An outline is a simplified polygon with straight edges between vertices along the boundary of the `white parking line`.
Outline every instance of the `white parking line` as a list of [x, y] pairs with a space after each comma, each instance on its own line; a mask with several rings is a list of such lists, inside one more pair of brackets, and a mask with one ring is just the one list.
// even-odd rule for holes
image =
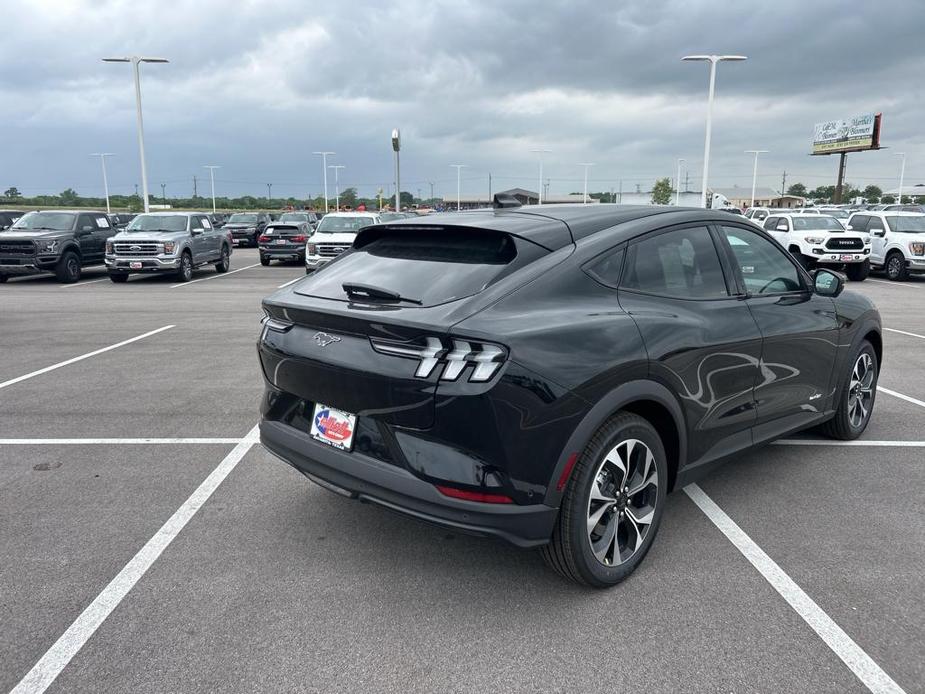
[[901, 334], [908, 336], [917, 337], [915, 338], [925, 339], [925, 335], [922, 335], [906, 331], [888, 328], [882, 328], [886, 331]]
[[12, 690], [11, 694], [39, 694], [45, 691], [170, 544], [258, 440], [258, 428], [256, 425], [219, 464], [190, 496], [112, 580], [83, 612], [76, 619]]
[[925, 408], [925, 401], [920, 400], [897, 392], [878, 385], [877, 388], [878, 391], [917, 405]]
[[241, 442], [241, 438], [203, 438], [57, 438], [35, 439], [18, 439], [14, 438], [0, 439], [0, 445], [32, 446], [37, 445], [183, 445], [236, 444]]
[[846, 665], [870, 691], [876, 694], [904, 694], [904, 690], [823, 611], [737, 524], [695, 483], [684, 487], [685, 492], [713, 523], [765, 579]]
[[897, 288], [912, 288], [919, 289], [922, 287], [916, 284], [911, 284], [904, 282], [895, 282], [891, 281], [879, 280], [867, 278], [866, 282], [867, 281], [890, 286]]
[[59, 286], [63, 289], [78, 287], [99, 282], [107, 281], [108, 277], [104, 278], [75, 283], [73, 284], [65, 284]]
[[157, 329], [115, 344], [44, 368], [10, 380], [0, 383], [0, 389], [4, 388], [9, 386], [60, 368], [121, 347], [140, 340], [173, 328], [175, 325], [168, 325]]
[[304, 277], [296, 277], [296, 278], [283, 284], [278, 286], [277, 288], [283, 288], [291, 285], [303, 278]]
[[212, 280], [224, 277], [245, 270], [255, 267], [261, 264], [258, 263], [224, 273], [217, 273], [211, 276], [172, 285], [168, 288], [172, 289], [187, 286], [199, 282]]
[[774, 445], [797, 446], [837, 446], [860, 447], [925, 447], [925, 441], [902, 441], [880, 440], [860, 440], [846, 441], [826, 440], [804, 439], [783, 439], [774, 442]]

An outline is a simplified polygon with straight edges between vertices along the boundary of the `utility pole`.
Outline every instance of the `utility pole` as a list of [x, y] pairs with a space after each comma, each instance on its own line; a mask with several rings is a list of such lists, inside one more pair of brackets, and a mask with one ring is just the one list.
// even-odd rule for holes
[[165, 191], [166, 187], [166, 184], [162, 183], [161, 185], [162, 189], [162, 199], [164, 204], [166, 205], [166, 195]]
[[787, 172], [784, 170], [782, 174], [781, 195], [782, 198], [786, 193], [786, 188]]
[[434, 198], [434, 184], [433, 182], [429, 182], [430, 188], [430, 199], [432, 205]]
[[685, 173], [685, 193], [689, 193], [689, 177], [690, 173], [688, 169]]
[[488, 174], [488, 200], [490, 204], [492, 200], [492, 175], [490, 171]]
[[272, 183], [267, 183], [268, 193], [267, 197], [268, 199], [268, 203], [271, 199], [271, 195]]
[[135, 197], [138, 197], [138, 183], [134, 184], [135, 192]]
[[622, 179], [619, 179], [618, 184], [619, 182], [619, 203], [622, 204], [622, 191], [623, 183]]
[[197, 178], [194, 174], [193, 177], [193, 197], [194, 199], [198, 197], [197, 182]]

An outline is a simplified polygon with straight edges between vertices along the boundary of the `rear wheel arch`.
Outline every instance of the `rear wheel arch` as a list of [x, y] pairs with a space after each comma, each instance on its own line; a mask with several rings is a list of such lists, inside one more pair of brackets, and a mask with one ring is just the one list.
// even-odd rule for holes
[[549, 483], [545, 499], [547, 505], [558, 507], [565, 488], [559, 489], [559, 483], [564, 474], [567, 482], [566, 468], [574, 464], [573, 456], [580, 455], [598, 430], [609, 420], [622, 411], [635, 413], [647, 420], [658, 432], [666, 452], [669, 476], [668, 491], [672, 489], [687, 454], [687, 437], [683, 410], [675, 395], [665, 386], [652, 380], [638, 380], [625, 383], [612, 390], [598, 401], [575, 428], [560, 455]]

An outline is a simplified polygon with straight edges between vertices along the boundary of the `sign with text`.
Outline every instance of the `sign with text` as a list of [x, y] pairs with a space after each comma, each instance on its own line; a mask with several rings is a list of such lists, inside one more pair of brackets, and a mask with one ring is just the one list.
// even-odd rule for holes
[[879, 142], [881, 114], [867, 113], [844, 120], [832, 120], [816, 124], [814, 129], [813, 148], [812, 154], [816, 155], [875, 149], [879, 149]]

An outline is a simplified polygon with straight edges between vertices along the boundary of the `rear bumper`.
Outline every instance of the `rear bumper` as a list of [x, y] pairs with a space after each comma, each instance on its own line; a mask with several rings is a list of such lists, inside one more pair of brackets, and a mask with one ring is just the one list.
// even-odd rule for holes
[[467, 533], [501, 538], [521, 547], [534, 547], [548, 543], [559, 510], [545, 505], [492, 504], [464, 501], [445, 497], [431, 484], [403, 469], [355, 452], [347, 453], [318, 442], [297, 429], [277, 421], [265, 420], [260, 425], [261, 442], [266, 449], [323, 487], [354, 499], [378, 504], [418, 519]]
[[260, 245], [259, 248], [261, 255], [273, 258], [303, 259], [305, 253], [304, 246], [278, 247]]

